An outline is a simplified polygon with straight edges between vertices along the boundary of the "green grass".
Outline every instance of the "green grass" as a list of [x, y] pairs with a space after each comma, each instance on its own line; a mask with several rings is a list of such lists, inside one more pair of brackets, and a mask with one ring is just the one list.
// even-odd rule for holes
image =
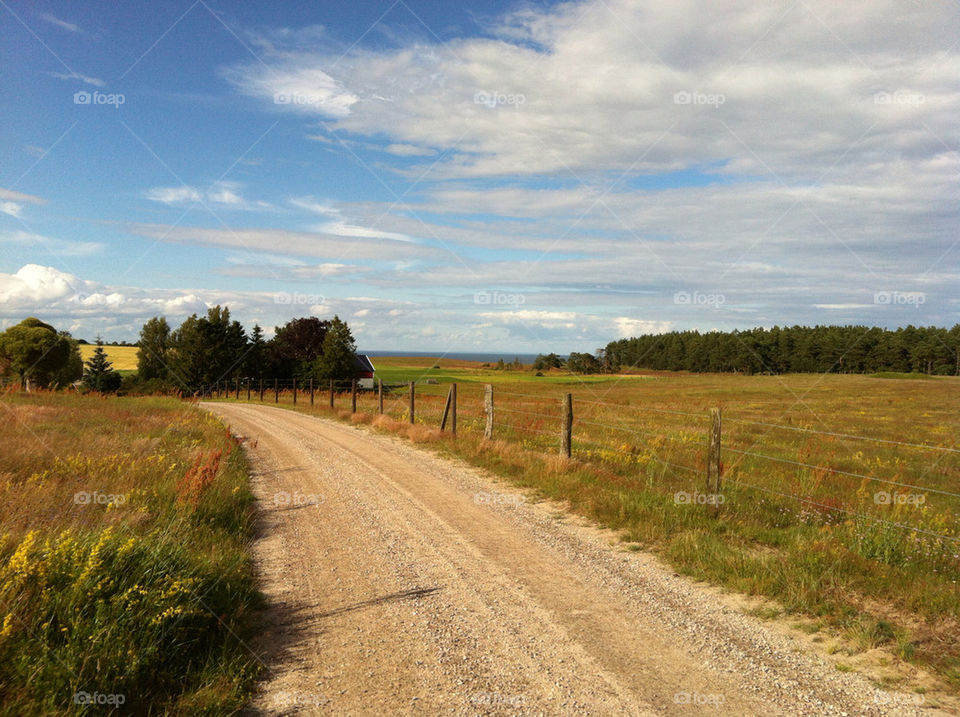
[[[376, 399], [370, 391], [360, 394], [357, 416], [349, 416], [347, 395], [340, 395], [333, 413], [318, 399], [314, 413], [373, 424], [490, 470], [617, 531], [626, 542], [655, 551], [684, 574], [745, 593], [773, 598], [786, 613], [810, 617], [832, 632], [841, 632], [853, 646], [881, 645], [899, 659], [922, 664], [960, 688], [960, 558], [956, 542], [929, 537], [928, 532], [960, 538], [959, 500], [930, 489], [959, 492], [960, 456], [916, 446], [954, 447], [960, 412], [960, 391], [944, 390], [943, 381], [960, 388], [957, 378], [937, 381], [877, 381], [867, 376], [836, 375], [748, 376], [663, 373], [581, 379], [577, 377], [482, 369], [466, 362], [440, 362], [441, 369], [432, 369], [433, 359], [378, 358], [375, 365], [381, 374], [411, 380], [437, 375], [439, 385], [417, 384], [417, 426], [408, 426], [406, 391], [391, 393], [384, 401], [388, 419], [375, 419]], [[723, 408], [724, 503], [720, 511], [675, 503], [676, 492], [705, 492], [705, 449], [710, 407]], [[558, 459], [560, 396], [574, 393], [574, 458], [569, 461]], [[458, 439], [436, 430], [450, 380], [458, 381]], [[734, 453], [744, 451], [919, 486], [909, 490], [823, 470]], [[497, 417], [494, 442], [483, 441], [483, 383], [493, 383]], [[924, 497], [923, 503], [878, 504], [874, 494], [883, 490]], [[853, 439], [849, 435], [913, 443], [916, 447]], [[888, 523], [905, 523], [925, 532], [906, 531]], [[292, 408], [289, 392], [279, 405]], [[297, 410], [311, 411], [302, 398]]]
[[870, 374], [870, 378], [893, 379], [920, 380], [941, 380], [945, 379], [948, 380], [953, 377], [940, 377], [922, 373], [885, 372]]
[[73, 394], [7, 394], [3, 399], [9, 420], [0, 437], [0, 515], [5, 533], [0, 540], [0, 715], [106, 712], [108, 707], [77, 704], [75, 695], [86, 693], [121, 702], [121, 712], [143, 714], [226, 714], [241, 708], [257, 674], [256, 663], [239, 640], [250, 632], [253, 612], [260, 604], [246, 550], [253, 517], [245, 456], [219, 422], [191, 405], [172, 400], [86, 397]]

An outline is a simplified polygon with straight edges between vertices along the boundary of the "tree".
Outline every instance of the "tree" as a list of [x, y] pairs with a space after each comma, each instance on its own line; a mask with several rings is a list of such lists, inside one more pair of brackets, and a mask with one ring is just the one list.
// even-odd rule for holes
[[61, 367], [52, 376], [52, 385], [59, 387], [65, 387], [82, 378], [84, 366], [82, 357], [79, 350], [79, 342], [72, 337], [71, 334], [65, 331], [61, 331], [57, 334], [70, 343], [70, 348], [67, 359]]
[[538, 354], [532, 365], [532, 370], [539, 371], [548, 370], [554, 368], [559, 368], [563, 365], [560, 359], [554, 352], [549, 354]]
[[340, 380], [356, 378], [358, 374], [356, 362], [356, 346], [351, 332], [347, 324], [335, 316], [329, 324], [322, 346], [322, 354], [316, 359], [314, 367], [314, 376], [321, 380]]
[[271, 373], [278, 378], [302, 377], [307, 377], [313, 369], [315, 363], [322, 353], [325, 340], [332, 323], [315, 317], [304, 317], [291, 320], [281, 327], [277, 327], [273, 338], [269, 343], [268, 353]]
[[600, 372], [602, 367], [600, 363], [592, 354], [572, 352], [569, 356], [566, 365], [569, 372], [576, 373], [591, 374]]
[[256, 323], [252, 330], [244, 360], [243, 371], [247, 377], [256, 378], [263, 378], [267, 365], [267, 350], [268, 346], [263, 337], [263, 329]]
[[83, 376], [83, 383], [88, 389], [103, 393], [116, 391], [120, 386], [122, 378], [118, 372], [114, 371], [103, 347], [102, 339], [98, 336], [96, 342], [96, 347], [92, 356], [86, 361]]
[[69, 367], [73, 352], [77, 351], [75, 344], [69, 336], [60, 334], [51, 326], [34, 317], [30, 317], [0, 334], [0, 352], [9, 371], [17, 375], [23, 388], [28, 388], [28, 381], [42, 387], [57, 383], [58, 376]]
[[139, 381], [147, 381], [153, 379], [167, 379], [169, 371], [168, 364], [168, 351], [170, 347], [170, 327], [164, 317], [154, 317], [145, 323], [140, 332], [138, 344], [137, 361], [137, 370]]

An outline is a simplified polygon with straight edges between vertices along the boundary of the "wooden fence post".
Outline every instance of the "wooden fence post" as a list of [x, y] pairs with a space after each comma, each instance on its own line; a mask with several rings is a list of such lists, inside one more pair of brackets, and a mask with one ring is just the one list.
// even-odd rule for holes
[[486, 422], [484, 434], [484, 439], [492, 439], [494, 428], [494, 404], [493, 385], [488, 383], [485, 387], [485, 399], [484, 401], [486, 417]]
[[330, 378], [329, 387], [329, 404], [330, 408], [334, 408], [334, 380]]
[[452, 392], [451, 432], [455, 437], [457, 432], [457, 384], [453, 383], [451, 388]]
[[275, 378], [274, 383], [275, 399], [275, 403], [279, 403], [279, 387], [278, 380], [279, 379]]
[[441, 432], [445, 430], [453, 398], [453, 383], [448, 390], [448, 395], [446, 399], [441, 418], [440, 428]]
[[409, 384], [409, 421], [411, 424], [415, 423], [415, 382], [411, 381]]
[[239, 376], [236, 380], [236, 390], [235, 399], [239, 401], [240, 395], [240, 381]]
[[247, 401], [249, 402], [251, 398], [251, 379], [247, 377], [246, 381], [247, 387]]
[[708, 441], [707, 474], [707, 491], [716, 495], [720, 493], [722, 484], [721, 439], [722, 423], [722, 411], [719, 407], [710, 410], [711, 420], [711, 426]]
[[297, 384], [296, 377], [295, 379], [294, 377], [292, 387], [293, 385], [293, 405], [297, 405]]
[[260, 402], [263, 402], [264, 398], [264, 382], [262, 376], [259, 380], [259, 398]]
[[561, 443], [560, 454], [570, 459], [572, 455], [572, 424], [573, 420], [572, 397], [572, 393], [566, 393], [561, 401], [562, 411]]
[[313, 379], [312, 376], [309, 380], [309, 396], [310, 406], [314, 406], [314, 390]]
[[378, 379], [378, 412], [382, 415], [384, 411], [383, 406], [383, 383], [382, 379]]
[[354, 377], [351, 382], [352, 404], [351, 402], [352, 413], [356, 413], [357, 409], [357, 381]]

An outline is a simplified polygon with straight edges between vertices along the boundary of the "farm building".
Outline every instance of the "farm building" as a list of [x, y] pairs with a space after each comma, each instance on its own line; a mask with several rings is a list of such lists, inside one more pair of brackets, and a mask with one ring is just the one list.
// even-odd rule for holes
[[355, 363], [358, 373], [358, 387], [366, 389], [374, 389], [374, 376], [375, 368], [367, 355], [361, 354], [356, 355]]

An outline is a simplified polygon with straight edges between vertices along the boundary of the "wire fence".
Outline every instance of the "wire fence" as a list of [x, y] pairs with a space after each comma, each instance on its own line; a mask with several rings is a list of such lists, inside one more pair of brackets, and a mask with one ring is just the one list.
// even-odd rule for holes
[[555, 451], [586, 465], [598, 465], [637, 484], [637, 488], [659, 492], [686, 510], [686, 503], [722, 504], [724, 513], [759, 511], [784, 513], [801, 522], [830, 527], [847, 520], [867, 538], [876, 539], [879, 531], [895, 530], [907, 535], [940, 541], [939, 558], [960, 563], [960, 449], [956, 446], [872, 436], [724, 415], [719, 411], [683, 411], [654, 406], [599, 401], [592, 397], [508, 391], [476, 383], [448, 384], [434, 380], [406, 383], [333, 381], [243, 379], [204, 388], [204, 396], [385, 415], [395, 420], [436, 427], [443, 425], [449, 432], [516, 443], [531, 451]]

